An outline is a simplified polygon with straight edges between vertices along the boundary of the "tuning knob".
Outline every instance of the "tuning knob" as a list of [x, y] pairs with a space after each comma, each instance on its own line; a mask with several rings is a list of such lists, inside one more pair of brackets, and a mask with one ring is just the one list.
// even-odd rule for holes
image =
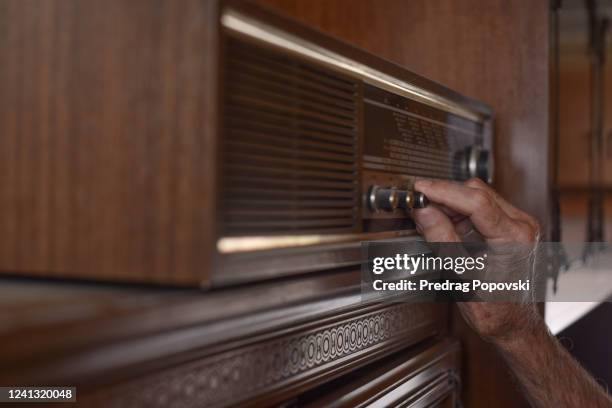
[[425, 208], [429, 203], [429, 201], [425, 195], [419, 192], [413, 191], [407, 191], [403, 190], [398, 192], [398, 196], [399, 200], [398, 206], [403, 209], [408, 210], [414, 209]]
[[458, 155], [460, 168], [461, 168], [463, 173], [468, 175], [468, 177], [476, 177], [488, 183], [492, 183], [494, 166], [492, 154], [488, 150], [484, 149], [480, 146], [474, 145], [467, 148]]
[[394, 211], [398, 206], [399, 202], [398, 191], [394, 188], [385, 188], [377, 186], [373, 186], [370, 190], [369, 197], [369, 204], [372, 211]]

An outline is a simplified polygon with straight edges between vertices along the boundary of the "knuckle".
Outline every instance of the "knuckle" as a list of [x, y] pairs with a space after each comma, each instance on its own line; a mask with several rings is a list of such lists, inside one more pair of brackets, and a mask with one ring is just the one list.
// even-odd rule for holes
[[496, 227], [500, 225], [502, 222], [503, 214], [499, 211], [485, 211], [487, 212], [483, 212], [483, 219], [485, 219], [487, 224], [490, 226]]
[[527, 217], [527, 221], [530, 226], [534, 229], [536, 234], [539, 234], [541, 227], [539, 221], [534, 217], [530, 215]]
[[532, 222], [522, 222], [517, 232], [516, 237], [517, 241], [523, 243], [531, 243], [537, 241], [539, 234], [539, 229], [537, 226], [537, 221], [533, 220], [535, 224], [530, 223]]
[[491, 208], [493, 205], [493, 200], [490, 195], [486, 192], [481, 190], [477, 190], [473, 192], [472, 199], [477, 210], [483, 210]]
[[484, 183], [481, 179], [477, 178], [469, 178], [465, 183], [466, 186], [476, 188], [480, 188], [487, 187], [486, 183]]

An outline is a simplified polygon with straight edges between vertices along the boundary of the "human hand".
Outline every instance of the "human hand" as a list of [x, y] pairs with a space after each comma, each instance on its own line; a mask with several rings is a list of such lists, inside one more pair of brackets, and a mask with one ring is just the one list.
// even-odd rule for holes
[[[469, 239], [472, 234], [476, 233], [487, 243], [492, 245], [507, 244], [520, 244], [528, 249], [538, 241], [539, 227], [535, 218], [512, 206], [494, 191], [490, 186], [478, 179], [472, 179], [463, 183], [435, 180], [420, 180], [415, 183], [415, 189], [425, 194], [433, 204], [423, 209], [415, 210], [413, 215], [418, 230], [428, 242], [461, 242]], [[542, 322], [532, 303], [528, 304], [516, 303], [462, 302], [458, 304], [463, 316], [476, 332], [489, 341], [505, 341], [521, 335], [525, 330], [532, 330]]]

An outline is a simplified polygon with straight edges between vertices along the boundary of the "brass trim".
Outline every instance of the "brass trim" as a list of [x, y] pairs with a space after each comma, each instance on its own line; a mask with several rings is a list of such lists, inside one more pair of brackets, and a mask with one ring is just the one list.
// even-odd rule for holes
[[340, 70], [359, 76], [366, 82], [411, 99], [449, 112], [476, 122], [483, 122], [485, 118], [482, 114], [441, 96], [432, 93], [367, 66], [281, 30], [231, 9], [226, 9], [221, 16], [221, 24], [227, 29], [292, 52]]
[[338, 234], [322, 235], [318, 234], [306, 235], [264, 236], [222, 237], [217, 242], [217, 249], [219, 253], [226, 254], [265, 250], [313, 246], [318, 245], [347, 243], [359, 241], [364, 241], [384, 239], [391, 239], [403, 237], [417, 237], [416, 231], [410, 230], [405, 230], [403, 231], [390, 231], [374, 233]]

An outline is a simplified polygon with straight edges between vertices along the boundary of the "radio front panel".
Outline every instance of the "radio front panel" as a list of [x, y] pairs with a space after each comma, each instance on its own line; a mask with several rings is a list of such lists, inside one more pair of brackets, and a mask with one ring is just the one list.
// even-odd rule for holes
[[[483, 124], [459, 116], [424, 104], [365, 83], [364, 88], [363, 106], [364, 117], [361, 189], [364, 200], [362, 210], [365, 231], [408, 230], [415, 228], [409, 212], [416, 203], [406, 202], [413, 190], [414, 181], [419, 177], [454, 180], [465, 180], [478, 174], [471, 174], [467, 161], [469, 156], [467, 152], [475, 146], [483, 146]], [[488, 174], [482, 177], [488, 180]], [[392, 222], [382, 220], [397, 220]]]
[[476, 176], [490, 183], [492, 176], [492, 146], [491, 113], [488, 107], [364, 52], [283, 19], [241, 5], [237, 8], [227, 7], [222, 11], [221, 64], [221, 121], [219, 143], [217, 253], [212, 284], [221, 285], [326, 269], [356, 266], [359, 262], [361, 241], [379, 239], [418, 239], [411, 211], [427, 204], [427, 199], [412, 189], [417, 178], [464, 180]]

